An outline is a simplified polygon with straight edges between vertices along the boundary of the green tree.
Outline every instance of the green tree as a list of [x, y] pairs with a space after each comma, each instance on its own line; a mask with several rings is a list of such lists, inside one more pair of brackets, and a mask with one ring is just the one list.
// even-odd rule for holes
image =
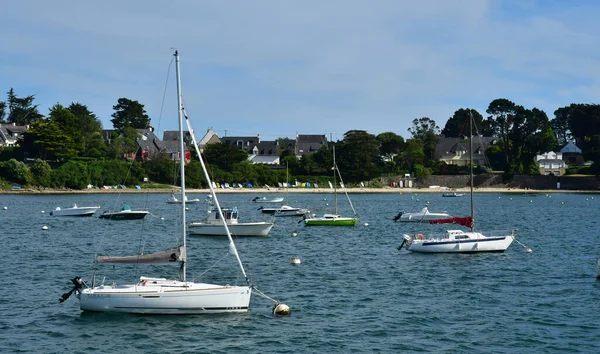
[[495, 99], [490, 103], [486, 112], [489, 115], [487, 120], [495, 136], [499, 138], [500, 142], [503, 146], [507, 168], [511, 168], [513, 160], [510, 154], [510, 143], [509, 134], [512, 128], [512, 122], [518, 108], [515, 103], [507, 99]]
[[398, 155], [402, 150], [405, 144], [404, 138], [392, 132], [385, 132], [375, 136], [380, 145], [380, 154], [384, 156], [389, 160], [393, 160], [394, 156]]
[[43, 118], [43, 116], [38, 111], [38, 105], [33, 104], [35, 97], [34, 95], [23, 97], [17, 97], [12, 87], [8, 92], [8, 97], [7, 101], [9, 109], [8, 123], [13, 123], [20, 126], [28, 125]]
[[15, 159], [11, 159], [7, 161], [0, 163], [0, 175], [7, 180], [16, 183], [25, 185], [31, 183], [32, 178], [31, 173], [28, 167], [22, 162]]
[[5, 123], [7, 122], [4, 120], [6, 115], [6, 102], [2, 101], [0, 101], [0, 124]]
[[488, 122], [484, 120], [482, 115], [477, 110], [468, 108], [461, 108], [455, 112], [454, 115], [450, 117], [441, 133], [446, 137], [462, 138], [469, 135], [469, 120], [470, 114], [472, 114], [474, 127], [473, 132], [476, 135], [478, 131], [480, 136], [492, 136], [492, 130]]
[[248, 156], [246, 152], [238, 147], [233, 145], [216, 143], [207, 145], [203, 153], [205, 157], [207, 162], [211, 165], [216, 166], [223, 170], [229, 170], [231, 166], [237, 163], [247, 160]]
[[31, 157], [38, 157], [45, 160], [62, 158], [76, 156], [76, 152], [73, 147], [72, 137], [64, 133], [59, 124], [51, 120], [40, 120], [31, 124], [30, 128], [24, 133], [22, 149]]
[[417, 139], [408, 140], [405, 148], [401, 155], [402, 155], [402, 160], [406, 164], [406, 168], [410, 171], [414, 171], [414, 165], [418, 164], [422, 165], [425, 160], [425, 153], [421, 141]]
[[52, 183], [54, 187], [61, 188], [84, 189], [90, 182], [90, 176], [88, 171], [88, 167], [84, 162], [72, 160], [69, 160], [54, 170], [52, 177]]
[[51, 187], [52, 177], [52, 169], [50, 165], [45, 161], [40, 159], [36, 159], [34, 163], [29, 167], [32, 177], [32, 184], [37, 186], [44, 187]]
[[382, 161], [379, 149], [380, 144], [375, 135], [366, 132], [362, 130], [350, 130], [344, 134], [343, 142], [336, 147], [336, 162], [344, 179], [348, 182], [355, 182], [368, 181], [380, 175], [381, 171]]
[[572, 140], [572, 136], [570, 131], [569, 126], [571, 107], [561, 107], [554, 111], [555, 118], [550, 121], [552, 128], [556, 135], [559, 144], [564, 145]]
[[412, 134], [413, 140], [418, 141], [422, 144], [425, 159], [424, 162], [426, 166], [434, 166], [437, 161], [435, 154], [436, 145], [439, 137], [440, 131], [435, 121], [427, 117], [412, 120], [413, 126], [407, 130]]
[[145, 110], [143, 104], [141, 104], [137, 101], [131, 100], [127, 98], [119, 98], [117, 105], [113, 106], [114, 113], [110, 116], [114, 118], [110, 120], [117, 131], [122, 132], [128, 127], [136, 129], [145, 129], [150, 127], [150, 119]]
[[102, 137], [102, 124], [95, 114], [88, 109], [88, 107], [80, 103], [71, 103], [68, 109], [77, 119], [76, 127], [79, 132], [76, 142], [78, 151], [80, 151], [80, 156], [93, 157], [99, 158], [103, 155], [106, 149], [106, 146]]
[[49, 109], [48, 119], [55, 124], [62, 133], [70, 138], [64, 141], [65, 149], [72, 152], [72, 156], [78, 156], [81, 152], [81, 147], [80, 142], [82, 139], [81, 132], [79, 128], [78, 119], [72, 112], [60, 104], [57, 103]]

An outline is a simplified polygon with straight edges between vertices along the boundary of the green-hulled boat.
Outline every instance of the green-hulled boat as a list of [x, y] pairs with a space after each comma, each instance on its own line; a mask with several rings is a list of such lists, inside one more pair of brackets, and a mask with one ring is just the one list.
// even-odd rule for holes
[[332, 214], [326, 214], [321, 217], [309, 218], [304, 220], [306, 226], [355, 226], [358, 222], [358, 218], [354, 218], [342, 217], [338, 215]]

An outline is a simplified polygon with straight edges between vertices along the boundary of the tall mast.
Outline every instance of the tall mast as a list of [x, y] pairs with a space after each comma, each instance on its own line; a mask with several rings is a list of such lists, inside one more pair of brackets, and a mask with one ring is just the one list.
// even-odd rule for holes
[[183, 116], [182, 112], [183, 108], [182, 102], [180, 78], [180, 65], [178, 51], [176, 50], [174, 55], [176, 60], [176, 75], [177, 89], [178, 111], [179, 139], [180, 161], [181, 198], [182, 214], [182, 231], [183, 247], [184, 251], [182, 257], [182, 266], [181, 270], [182, 274], [182, 280], [186, 282], [186, 265], [187, 261], [186, 234], [186, 217], [185, 184], [185, 156], [183, 136]]
[[338, 207], [337, 196], [336, 177], [336, 168], [335, 149], [335, 145], [333, 145], [333, 178], [334, 184], [333, 182], [334, 189], [334, 193], [335, 211], [335, 215], [338, 215]]
[[471, 220], [472, 218], [471, 225], [471, 231], [474, 232], [474, 216], [473, 193], [473, 141], [472, 143], [473, 137], [473, 130], [472, 128], [473, 118], [471, 110], [469, 113], [470, 139], [470, 146], [469, 150], [470, 164], [470, 204]]

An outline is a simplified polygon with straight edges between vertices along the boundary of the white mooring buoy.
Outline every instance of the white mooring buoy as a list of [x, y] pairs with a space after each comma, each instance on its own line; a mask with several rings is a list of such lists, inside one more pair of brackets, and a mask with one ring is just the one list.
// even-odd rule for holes
[[295, 256], [291, 258], [290, 264], [297, 265], [301, 264], [301, 261], [299, 257]]
[[273, 308], [273, 314], [278, 315], [288, 315], [291, 313], [291, 309], [286, 305], [285, 304], [277, 303]]
[[370, 225], [368, 223], [364, 223], [365, 228], [366, 227]]
[[3, 209], [4, 210], [8, 210], [8, 207], [4, 206]]
[[42, 230], [48, 230], [48, 228], [45, 224], [43, 227], [42, 225]]
[[41, 214], [44, 214], [46, 212], [43, 210], [42, 209]]
[[294, 237], [298, 236], [297, 235], [297, 233], [296, 232], [292, 232], [291, 236]]

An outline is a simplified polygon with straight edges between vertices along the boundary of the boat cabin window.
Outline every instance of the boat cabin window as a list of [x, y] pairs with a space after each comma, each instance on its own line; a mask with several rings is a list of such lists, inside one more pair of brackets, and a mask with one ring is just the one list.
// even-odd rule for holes
[[454, 239], [469, 239], [468, 235], [458, 235], [454, 237], [456, 238]]

